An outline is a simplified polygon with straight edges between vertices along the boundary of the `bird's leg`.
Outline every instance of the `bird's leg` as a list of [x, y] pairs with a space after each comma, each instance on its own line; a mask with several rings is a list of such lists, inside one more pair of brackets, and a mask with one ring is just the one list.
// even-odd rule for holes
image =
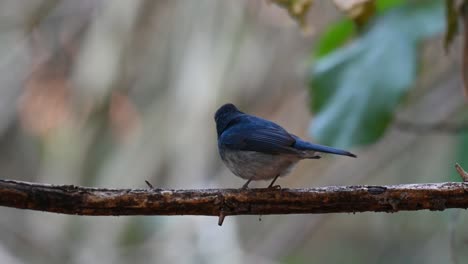
[[253, 177], [252, 175], [252, 177], [248, 179], [246, 183], [242, 186], [242, 189], [247, 189], [250, 182], [252, 181]]
[[276, 186], [273, 185], [280, 175], [279, 174], [275, 176], [275, 177], [267, 188], [270, 188], [281, 189], [281, 186], [279, 185], [274, 185]]

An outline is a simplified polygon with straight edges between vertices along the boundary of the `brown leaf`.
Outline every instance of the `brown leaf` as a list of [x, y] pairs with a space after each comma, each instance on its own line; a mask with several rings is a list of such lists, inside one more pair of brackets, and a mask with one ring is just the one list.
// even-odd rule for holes
[[307, 14], [313, 2], [313, 0], [269, 0], [272, 2], [276, 4], [281, 7], [286, 9], [291, 17], [296, 20], [296, 22], [300, 25], [303, 30], [307, 31], [307, 27], [306, 20]]

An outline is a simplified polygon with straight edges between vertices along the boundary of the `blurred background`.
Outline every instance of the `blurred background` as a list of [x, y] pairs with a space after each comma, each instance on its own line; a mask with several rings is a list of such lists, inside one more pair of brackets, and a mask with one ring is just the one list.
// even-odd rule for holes
[[[327, 157], [300, 163], [290, 176], [277, 181], [284, 187], [297, 188], [332, 185], [386, 184], [458, 181], [453, 166], [456, 161], [468, 167], [468, 136], [462, 128], [467, 117], [461, 81], [462, 40], [456, 36], [444, 50], [445, 14], [444, 1], [380, 1], [365, 6], [358, 16], [344, 12], [331, 1], [278, 1], [279, 5], [262, 0], [177, 0], [173, 1], [133, 0], [96, 1], [86, 0], [0, 0], [0, 178], [46, 183], [116, 188], [146, 188], [145, 179], [158, 188], [238, 188], [244, 181], [233, 176], [222, 164], [218, 155], [213, 113], [225, 102], [233, 102], [243, 111], [273, 120], [297, 135], [324, 144], [346, 148], [356, 153], [359, 158]], [[466, 211], [377, 213], [310, 215], [247, 216], [227, 217], [222, 227], [217, 226], [217, 217], [172, 216], [168, 217], [81, 217], [4, 208], [0, 208], [0, 263], [398, 263], [464, 263], [468, 261]], [[268, 182], [255, 182], [251, 187], [265, 187]]]

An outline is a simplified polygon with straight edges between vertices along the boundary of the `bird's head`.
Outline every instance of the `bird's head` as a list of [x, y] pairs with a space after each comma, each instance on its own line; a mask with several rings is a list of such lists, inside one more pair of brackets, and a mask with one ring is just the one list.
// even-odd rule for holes
[[214, 117], [216, 124], [217, 133], [218, 137], [219, 137], [228, 126], [231, 121], [237, 117], [244, 114], [240, 111], [238, 109], [234, 104], [228, 103], [229, 104], [225, 104], [218, 109], [215, 114]]

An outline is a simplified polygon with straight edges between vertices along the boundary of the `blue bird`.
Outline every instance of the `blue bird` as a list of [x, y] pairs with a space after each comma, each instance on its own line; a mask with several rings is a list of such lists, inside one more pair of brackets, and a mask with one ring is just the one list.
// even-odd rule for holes
[[234, 104], [225, 104], [217, 110], [214, 117], [216, 124], [219, 154], [225, 165], [230, 169], [233, 174], [247, 180], [242, 188], [246, 189], [252, 180], [268, 180], [273, 179], [267, 188], [272, 188], [277, 178], [288, 174], [296, 163], [303, 159], [319, 159], [320, 157], [317, 152], [356, 157], [353, 153], [339, 149], [307, 142], [292, 134], [288, 133], [285, 129], [273, 122], [251, 115], [241, 112]]

